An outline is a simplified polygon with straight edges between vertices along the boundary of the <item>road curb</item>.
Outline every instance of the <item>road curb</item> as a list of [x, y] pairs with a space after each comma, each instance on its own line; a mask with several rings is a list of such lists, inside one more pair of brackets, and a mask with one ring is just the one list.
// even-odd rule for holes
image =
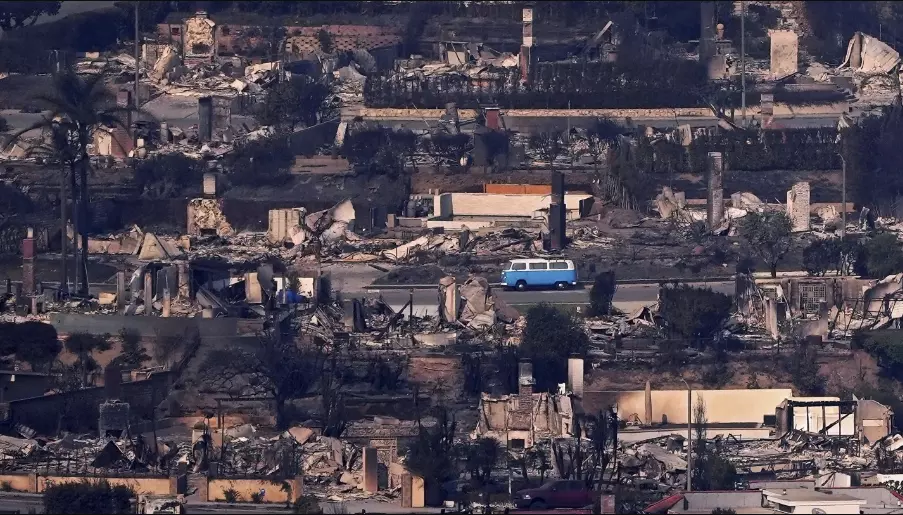
[[[720, 276], [718, 277], [686, 278], [646, 279], [637, 279], [617, 280], [617, 284], [622, 285], [629, 285], [634, 284], [638, 285], [649, 284], [669, 283], [673, 282], [684, 283], [728, 282], [735, 280], [735, 276]], [[416, 284], [412, 285], [390, 284], [385, 285], [368, 285], [362, 288], [369, 291], [376, 290], [414, 290], [437, 289], [439, 284]], [[592, 286], [592, 282], [578, 282], [578, 286], [583, 288]], [[497, 287], [502, 287], [501, 283], [490, 283], [490, 286]]]

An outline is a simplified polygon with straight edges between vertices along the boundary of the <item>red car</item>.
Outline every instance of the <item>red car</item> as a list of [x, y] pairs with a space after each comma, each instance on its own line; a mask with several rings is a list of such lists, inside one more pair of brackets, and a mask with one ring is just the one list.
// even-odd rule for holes
[[593, 494], [591, 490], [587, 489], [584, 482], [569, 480], [555, 480], [547, 483], [537, 488], [526, 489], [516, 492], [514, 496], [514, 502], [517, 508], [527, 508], [538, 510], [549, 508], [581, 508], [593, 505]]

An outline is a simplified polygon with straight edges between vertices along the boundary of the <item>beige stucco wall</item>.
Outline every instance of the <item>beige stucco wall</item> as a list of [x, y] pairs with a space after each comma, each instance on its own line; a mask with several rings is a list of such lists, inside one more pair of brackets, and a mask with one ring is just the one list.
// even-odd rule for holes
[[225, 501], [225, 491], [231, 489], [236, 491], [243, 502], [250, 502], [253, 494], [263, 489], [265, 493], [263, 503], [283, 503], [289, 500], [294, 501], [301, 493], [300, 480], [285, 482], [292, 486], [291, 490], [297, 489], [297, 492], [284, 490], [282, 483], [276, 483], [264, 480], [254, 479], [212, 479], [208, 481], [207, 501]]
[[36, 483], [37, 481], [35, 475], [30, 473], [28, 474], [4, 474], [0, 475], [0, 484], [9, 485], [9, 487], [12, 491], [19, 492], [36, 493]]
[[[549, 208], [551, 197], [549, 195], [497, 194], [473, 193], [442, 193], [438, 202], [434, 202], [434, 216], [446, 218], [454, 216], [495, 216], [518, 217], [534, 217], [538, 211]], [[565, 195], [565, 202], [568, 213], [568, 218], [572, 218], [573, 214], [579, 211], [579, 202], [592, 196], [585, 194]]]
[[[697, 401], [697, 396], [701, 397], [706, 406], [706, 415], [709, 423], [762, 423], [765, 415], [774, 415], [776, 407], [784, 400], [792, 397], [792, 389], [754, 389], [750, 390], [692, 390], [692, 401], [694, 405]], [[688, 399], [686, 390], [655, 390], [651, 392], [652, 400], [652, 420], [645, 420], [645, 391], [632, 391], [586, 392], [585, 396], [595, 398], [593, 403], [601, 406], [612, 404], [617, 406], [619, 419], [626, 420], [635, 416], [646, 424], [659, 424], [663, 422], [663, 417], [667, 417], [667, 422], [671, 424], [686, 424], [688, 415]]]
[[138, 494], [159, 495], [168, 495], [172, 493], [170, 487], [171, 483], [169, 478], [136, 477], [130, 478], [115, 477], [95, 478], [88, 478], [84, 476], [39, 476], [37, 479], [37, 493], [43, 493], [47, 486], [78, 482], [87, 481], [97, 481], [106, 480], [112, 486], [125, 486], [130, 488]]
[[794, 31], [786, 30], [769, 30], [771, 47], [770, 50], [770, 70], [773, 77], [782, 77], [798, 71], [798, 36]]

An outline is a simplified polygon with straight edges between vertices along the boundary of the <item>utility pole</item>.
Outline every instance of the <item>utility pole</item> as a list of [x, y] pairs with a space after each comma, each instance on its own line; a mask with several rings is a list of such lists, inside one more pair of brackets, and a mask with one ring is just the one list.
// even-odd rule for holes
[[134, 55], [136, 63], [134, 83], [133, 105], [136, 110], [135, 116], [137, 119], [137, 110], [140, 106], [139, 98], [140, 62], [140, 42], [139, 19], [138, 8], [139, 10], [139, 1], [135, 0], [134, 5], [134, 20], [135, 42]]
[[568, 102], [567, 127], [567, 150], [569, 154], [570, 160], [570, 164], [572, 171], [574, 166], [573, 157], [573, 153], [571, 150], [571, 132], [570, 117], [571, 103], [569, 99]]
[[745, 50], [745, 27], [746, 5], [746, 1], [741, 1], [741, 85], [742, 91], [741, 95], [742, 111], [742, 118], [744, 127], [746, 127], [746, 73]]
[[841, 235], [842, 239], [845, 238], [845, 234], [847, 222], [846, 188], [846, 163], [844, 158], [842, 154], [840, 155], [842, 162], [842, 222]]

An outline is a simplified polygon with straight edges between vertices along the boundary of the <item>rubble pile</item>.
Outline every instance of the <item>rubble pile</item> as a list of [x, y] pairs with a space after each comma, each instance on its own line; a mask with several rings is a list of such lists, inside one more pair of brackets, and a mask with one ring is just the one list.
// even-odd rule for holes
[[191, 445], [186, 442], [179, 443], [158, 438], [158, 442], [148, 442], [142, 435], [132, 439], [100, 438], [90, 435], [81, 435], [65, 434], [59, 439], [48, 441], [41, 439], [19, 438], [0, 435], [0, 469], [12, 472], [37, 471], [64, 471], [70, 473], [86, 473], [93, 470], [102, 469], [110, 471], [164, 471], [180, 462], [188, 463], [193, 460]]

